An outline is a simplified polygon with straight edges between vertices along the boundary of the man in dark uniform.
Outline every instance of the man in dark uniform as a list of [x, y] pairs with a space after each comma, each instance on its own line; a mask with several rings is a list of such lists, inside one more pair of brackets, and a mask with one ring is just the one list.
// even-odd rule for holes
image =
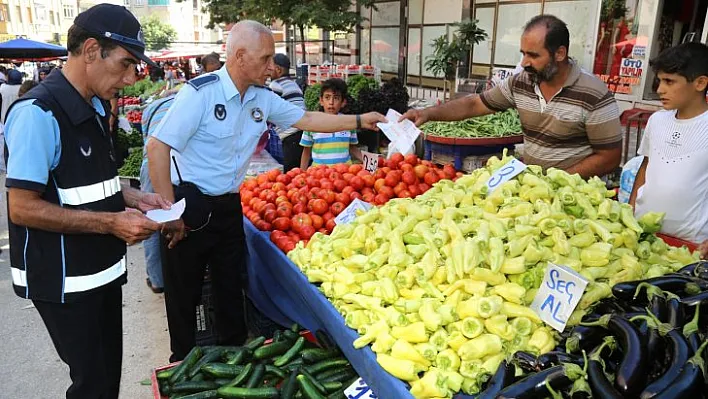
[[72, 383], [65, 394], [68, 399], [118, 398], [122, 363], [122, 286], [126, 281], [126, 246], [143, 240], [162, 226], [142, 214], [149, 209], [170, 208], [160, 195], [148, 194], [120, 185], [108, 123], [109, 111], [108, 100], [120, 89], [135, 82], [135, 65], [140, 60], [151, 62], [145, 55], [140, 24], [126, 8], [101, 3], [78, 15], [68, 33], [68, 59], [63, 69], [53, 71], [45, 80], [12, 106], [8, 114], [6, 129], [7, 177], [11, 272], [14, 289], [17, 295], [32, 300], [44, 322], [60, 357], [69, 366]]

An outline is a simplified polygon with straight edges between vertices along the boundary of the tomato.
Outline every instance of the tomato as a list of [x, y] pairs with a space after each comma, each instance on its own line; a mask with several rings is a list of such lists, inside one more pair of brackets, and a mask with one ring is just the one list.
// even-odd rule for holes
[[335, 202], [336, 196], [336, 195], [333, 190], [328, 190], [322, 189], [321, 193], [320, 191], [321, 198], [325, 200], [328, 204]]
[[372, 188], [368, 187], [364, 187], [360, 192], [363, 196], [364, 195], [368, 193], [375, 194]]
[[291, 219], [287, 217], [279, 217], [272, 221], [272, 226], [276, 229], [285, 231], [290, 229], [291, 227]]
[[424, 179], [425, 174], [427, 174], [429, 170], [430, 169], [426, 166], [421, 164], [414, 167], [414, 172], [417, 178], [420, 179]]
[[349, 173], [356, 175], [358, 173], [363, 170], [363, 166], [360, 164], [353, 164], [349, 166]]
[[311, 225], [305, 225], [300, 228], [300, 235], [303, 239], [308, 240], [314, 235], [316, 231], [314, 227]]
[[345, 209], [345, 205], [343, 203], [339, 202], [336, 202], [331, 205], [330, 209], [333, 215], [337, 216], [338, 215]]
[[300, 233], [302, 227], [305, 226], [310, 226], [312, 225], [312, 221], [308, 214], [304, 213], [297, 213], [292, 219], [292, 229], [297, 232]]
[[275, 182], [271, 188], [271, 190], [275, 192], [282, 191], [286, 189], [286, 185], [285, 184], [280, 182]]
[[338, 179], [333, 182], [333, 183], [335, 191], [340, 192], [347, 186], [347, 182], [345, 180], [341, 179]]
[[430, 187], [428, 184], [424, 183], [420, 183], [419, 182], [418, 187], [421, 193], [424, 193], [430, 189]]
[[387, 174], [384, 180], [385, 180], [386, 186], [391, 187], [395, 187], [400, 181], [398, 175], [393, 173], [388, 173], [390, 174]]
[[308, 199], [309, 200], [308, 196], [302, 193], [297, 193], [292, 200], [294, 203], [298, 203], [307, 204]]
[[356, 176], [364, 178], [362, 177], [366, 176], [371, 175], [370, 172], [367, 171], [363, 169], [356, 173]]
[[350, 195], [350, 201], [354, 201], [354, 199], [362, 199], [362, 194], [358, 192], [352, 192]]
[[306, 205], [300, 201], [293, 206], [292, 213], [296, 215], [302, 213], [304, 213], [306, 209]]
[[382, 187], [383, 187], [386, 185], [385, 180], [386, 179], [380, 178], [376, 180], [375, 181], [374, 185], [374, 189], [376, 192], [380, 192], [381, 188]]
[[269, 223], [272, 223], [273, 221], [277, 216], [277, 211], [273, 209], [269, 209], [264, 212], [263, 217], [264, 220]]
[[333, 182], [327, 179], [325, 179], [321, 181], [320, 186], [322, 189], [329, 190], [334, 190], [334, 186]]
[[278, 169], [273, 169], [265, 173], [269, 174], [268, 175], [270, 181], [275, 181], [275, 180], [282, 172]]
[[278, 205], [278, 206], [276, 210], [279, 217], [285, 217], [289, 218], [292, 216], [293, 210], [293, 206], [291, 203], [287, 202], [283, 202]]
[[287, 232], [288, 238], [289, 236], [291, 240], [296, 243], [300, 241], [301, 239], [299, 235], [299, 234], [294, 231], [290, 230], [292, 231]]
[[374, 199], [374, 203], [377, 205], [384, 205], [389, 199], [390, 198], [383, 194], [377, 194]]
[[454, 167], [451, 165], [445, 165], [443, 168], [443, 173], [445, 174], [445, 178], [449, 179], [453, 179], [456, 175], [456, 171]]
[[338, 173], [342, 174], [347, 173], [349, 169], [349, 165], [343, 164], [338, 164], [334, 166], [334, 168]]
[[355, 176], [349, 182], [352, 188], [356, 191], [360, 191], [364, 186], [364, 181], [361, 177], [357, 176]]
[[404, 156], [404, 162], [410, 165], [415, 166], [419, 163], [419, 161], [418, 157], [414, 154], [409, 154]]
[[312, 176], [316, 179], [321, 181], [324, 177], [324, 172], [322, 169], [316, 168], [318, 169], [313, 169], [313, 171]]
[[400, 163], [400, 170], [404, 172], [413, 172], [414, 168], [412, 165], [406, 163], [402, 163], [401, 165]]
[[258, 195], [259, 199], [264, 200], [266, 199], [266, 197], [270, 192], [270, 190], [266, 189], [264, 190], [262, 190]]
[[263, 231], [268, 231], [272, 230], [272, 225], [269, 223], [263, 220], [262, 220], [258, 222], [260, 224], [256, 227], [260, 230]]
[[330, 219], [325, 223], [325, 227], [330, 234], [336, 226], [336, 221], [335, 223], [334, 219]]
[[394, 161], [390, 159], [389, 159], [385, 161], [385, 167], [389, 168], [390, 169], [398, 169], [399, 165], [399, 163]]
[[320, 215], [324, 214], [328, 210], [329, 206], [328, 202], [323, 199], [313, 199], [315, 200], [311, 200], [308, 204], [308, 210], [309, 210], [314, 213]]
[[349, 195], [353, 192], [355, 191], [353, 187], [349, 186], [346, 186], [342, 191], [342, 193]]
[[396, 195], [400, 197], [400, 192], [404, 190], [407, 190], [407, 186], [405, 183], [401, 182], [395, 186], [393, 190]]
[[293, 183], [295, 188], [301, 188], [307, 186], [307, 182], [303, 176], [298, 176], [294, 178], [292, 182]]
[[376, 180], [373, 175], [369, 174], [366, 175], [362, 177], [362, 178], [366, 187], [374, 187], [375, 182]]
[[410, 191], [407, 190], [403, 190], [399, 192], [398, 195], [399, 198], [411, 198], [411, 195]]
[[270, 235], [270, 238], [273, 243], [274, 241], [275, 243], [276, 239], [283, 237], [288, 237], [286, 233], [280, 230], [273, 230]]
[[252, 199], [254, 198], [253, 193], [252, 191], [248, 190], [244, 190], [242, 189], [240, 193], [241, 202], [244, 204], [249, 204]]
[[242, 187], [248, 190], [252, 190], [251, 191], [257, 187], [257, 179], [254, 179], [252, 178], [247, 180], [242, 183]]
[[302, 172], [302, 170], [298, 167], [296, 167], [287, 172], [287, 173], [291, 178], [294, 176], [300, 175]]
[[288, 241], [284, 243], [282, 248], [283, 252], [287, 254], [288, 253], [294, 249], [295, 249], [295, 243], [289, 240]]
[[278, 195], [276, 192], [272, 191], [268, 191], [265, 200], [270, 203], [275, 203], [276, 198], [277, 200]]
[[282, 183], [285, 185], [287, 185], [291, 180], [290, 176], [289, 176], [286, 174], [282, 174], [278, 176], [277, 175], [276, 182], [281, 183]]
[[375, 179], [384, 179], [386, 175], [384, 171], [381, 169], [377, 169], [375, 173], [374, 171], [374, 175]]
[[263, 185], [268, 182], [268, 176], [265, 174], [261, 174], [256, 177], [257, 184], [260, 186], [261, 185]]
[[381, 156], [378, 159], [378, 168], [385, 166], [385, 158]]
[[282, 203], [289, 203], [290, 201], [287, 195], [283, 195], [277, 197], [274, 202], [276, 205], [280, 205]]
[[307, 186], [311, 187], [311, 188], [320, 186], [320, 180], [319, 180], [312, 176], [308, 176], [306, 179]]
[[324, 225], [324, 220], [322, 216], [315, 214], [311, 215], [310, 216], [312, 220], [312, 226], [317, 230], [321, 229]]
[[326, 222], [334, 218], [334, 215], [329, 211], [322, 215], [324, 221]]
[[335, 202], [340, 202], [346, 204], [344, 205], [348, 205], [350, 202], [350, 198], [348, 194], [344, 193], [337, 193], [335, 197]]
[[424, 178], [424, 182], [428, 185], [431, 186], [440, 180], [440, 179], [435, 171], [431, 171], [426, 174]]
[[362, 198], [363, 200], [364, 201], [368, 203], [373, 203], [375, 198], [375, 194], [373, 192], [370, 192], [363, 194]]
[[417, 179], [415, 174], [411, 171], [406, 171], [408, 172], [404, 172], [402, 176], [402, 180], [405, 184], [410, 185], [415, 184], [417, 183]]
[[389, 160], [393, 161], [397, 163], [400, 163], [404, 161], [404, 157], [403, 154], [399, 153], [394, 153], [390, 155]]
[[354, 176], [355, 178], [355, 175], [350, 173], [344, 173], [343, 176], [343, 180], [344, 178], [345, 182], [349, 183]]
[[417, 184], [413, 184], [408, 186], [408, 190], [413, 198], [414, 198], [420, 194], [421, 194], [421, 192]]
[[320, 198], [320, 189], [318, 188], [312, 188], [310, 191], [308, 196], [309, 200], [318, 199]]

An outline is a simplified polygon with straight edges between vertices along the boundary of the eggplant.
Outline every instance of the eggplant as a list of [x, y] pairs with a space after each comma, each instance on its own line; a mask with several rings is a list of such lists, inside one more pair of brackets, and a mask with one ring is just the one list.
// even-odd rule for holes
[[657, 399], [676, 399], [701, 398], [704, 393], [704, 384], [705, 362], [703, 358], [703, 352], [708, 342], [707, 340], [701, 346], [694, 356], [689, 359], [684, 365], [679, 375], [675, 378], [671, 384], [666, 387], [653, 398]]
[[566, 364], [552, 367], [533, 374], [505, 388], [497, 395], [497, 399], [533, 399], [550, 396], [546, 381], [554, 391], [564, 390], [570, 387], [576, 379], [582, 375], [582, 370], [578, 370], [579, 366], [572, 364]]
[[685, 266], [673, 273], [671, 274], [677, 274], [691, 277], [693, 276], [697, 276], [696, 271], [696, 270], [701, 263], [707, 263], [703, 261], [699, 261]]
[[574, 327], [566, 340], [566, 351], [569, 353], [574, 353], [583, 350], [589, 351], [590, 350], [601, 343], [603, 338], [606, 336], [606, 331], [604, 328], [578, 325]]
[[617, 338], [624, 355], [616, 374], [615, 386], [622, 395], [627, 396], [633, 396], [639, 393], [645, 385], [648, 375], [647, 359], [648, 360], [646, 347], [641, 338], [635, 326], [629, 321], [623, 317], [618, 315], [607, 315], [600, 319], [595, 325], [601, 326], [606, 328]]
[[[647, 399], [655, 396], [677, 378], [693, 351], [690, 348], [685, 338], [676, 330], [671, 330], [665, 337], [670, 354], [671, 363], [663, 375], [648, 385], [640, 394], [640, 399]], [[654, 359], [656, 362], [658, 359]]]
[[703, 261], [698, 262], [695, 269], [694, 270], [694, 276], [705, 280], [708, 280], [708, 261], [703, 260]]
[[530, 353], [522, 351], [518, 351], [513, 354], [512, 362], [518, 366], [523, 370], [527, 372], [537, 372], [537, 360], [536, 356], [535, 356]]
[[704, 291], [692, 296], [685, 297], [680, 300], [681, 303], [687, 306], [695, 306], [701, 304], [708, 305], [708, 290]]
[[503, 360], [500, 364], [494, 375], [490, 379], [488, 382], [485, 390], [479, 393], [476, 399], [492, 399], [496, 398], [500, 391], [514, 382], [515, 378], [515, 365], [511, 362], [507, 362], [507, 360]]
[[609, 399], [623, 399], [623, 397], [614, 387], [612, 382], [607, 377], [604, 371], [605, 360], [602, 357], [602, 353], [605, 348], [612, 348], [615, 344], [615, 339], [611, 335], [605, 342], [595, 348], [590, 354], [588, 360], [588, 367], [587, 371], [588, 375], [588, 381], [593, 395], [598, 398]]
[[667, 301], [668, 314], [668, 318], [667, 322], [674, 328], [682, 328], [685, 323], [685, 319], [684, 314], [683, 307], [679, 299], [675, 297], [672, 298]]
[[700, 304], [695, 306], [694, 315], [691, 321], [687, 323], [683, 326], [682, 335], [686, 338], [691, 349], [694, 353], [698, 351], [700, 346], [703, 341], [700, 334], [701, 308]]
[[656, 277], [644, 280], [631, 281], [617, 284], [612, 287], [613, 294], [616, 298], [627, 301], [638, 301], [646, 303], [646, 298], [642, 296], [635, 297], [639, 285], [643, 283], [649, 284], [657, 287], [663, 291], [668, 291], [678, 295], [694, 295], [708, 288], [708, 281], [704, 281], [699, 279], [683, 275], [675, 275], [671, 276], [666, 276]]
[[537, 366], [538, 370], [541, 370], [565, 363], [571, 363], [583, 367], [585, 362], [582, 356], [579, 356], [560, 351], [551, 351], [538, 356], [537, 359]]
[[606, 314], [615, 313], [624, 313], [628, 310], [623, 307], [621, 303], [614, 298], [605, 298], [596, 303], [592, 308], [592, 312], [602, 315]]

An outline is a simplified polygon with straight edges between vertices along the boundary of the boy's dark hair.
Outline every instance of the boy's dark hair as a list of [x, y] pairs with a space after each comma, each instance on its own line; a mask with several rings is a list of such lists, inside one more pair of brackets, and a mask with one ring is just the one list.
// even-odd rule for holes
[[321, 99], [326, 91], [331, 91], [335, 94], [339, 95], [344, 99], [348, 98], [347, 97], [348, 88], [346, 83], [344, 80], [337, 78], [331, 78], [322, 83], [321, 87], [320, 96]]
[[552, 15], [543, 14], [533, 18], [524, 26], [524, 33], [536, 27], [546, 27], [546, 33], [544, 47], [548, 50], [552, 57], [561, 46], [565, 47], [567, 52], [569, 52], [570, 42], [570, 35], [566, 23], [560, 19]]
[[655, 73], [661, 72], [671, 74], [676, 74], [685, 77], [687, 81], [692, 82], [702, 76], [708, 77], [708, 48], [705, 44], [694, 42], [688, 42], [665, 50], [658, 56], [650, 61], [650, 65]]
[[69, 53], [76, 56], [81, 55], [82, 47], [85, 41], [91, 38], [96, 39], [101, 49], [101, 58], [107, 58], [111, 51], [119, 46], [117, 43], [111, 40], [96, 34], [91, 33], [76, 25], [72, 25], [68, 30], [67, 41], [67, 49]]
[[21, 85], [18, 91], [18, 96], [21, 97], [26, 93], [39, 84], [33, 80], [25, 80]]

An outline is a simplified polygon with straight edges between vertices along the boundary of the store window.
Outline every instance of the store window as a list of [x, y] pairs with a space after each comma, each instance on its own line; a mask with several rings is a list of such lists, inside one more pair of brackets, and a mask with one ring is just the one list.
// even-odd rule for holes
[[410, 28], [408, 32], [408, 43], [407, 66], [407, 73], [410, 75], [419, 76], [421, 67], [421, 28]]
[[543, 13], [553, 15], [561, 19], [567, 24], [570, 35], [570, 42], [569, 55], [578, 62], [578, 64], [587, 70], [592, 70], [593, 66], [593, 61], [592, 57], [595, 41], [593, 38], [595, 25], [587, 21], [595, 21], [590, 17], [596, 15], [597, 3], [595, 0], [568, 0], [556, 2], [546, 2]]
[[477, 8], [475, 17], [478, 21], [478, 27], [484, 30], [488, 34], [487, 39], [474, 46], [473, 51], [473, 63], [490, 64], [492, 56], [492, 35], [494, 26], [495, 12], [495, 8], [491, 7], [486, 8]]
[[0, 22], [8, 22], [10, 21], [9, 17], [8, 6], [5, 4], [0, 4]]
[[494, 65], [514, 67], [521, 61], [520, 48], [520, 41], [523, 31], [524, 25], [532, 18], [541, 13], [541, 3], [527, 3], [525, 4], [503, 4], [499, 6], [499, 15], [497, 21], [496, 42], [496, 46], [494, 58]]
[[421, 56], [422, 60], [423, 76], [430, 77], [443, 77], [434, 75], [424, 66], [429, 57], [433, 55], [434, 51], [433, 41], [438, 38], [447, 34], [447, 26], [426, 26], [423, 28], [422, 39], [423, 44]]
[[63, 5], [63, 13], [65, 18], [72, 18], [72, 20], [75, 16], [75, 10], [73, 6], [71, 5]]
[[383, 72], [398, 73], [398, 66], [399, 34], [400, 28], [381, 28], [373, 27], [371, 30], [371, 54], [372, 64], [379, 67]]

